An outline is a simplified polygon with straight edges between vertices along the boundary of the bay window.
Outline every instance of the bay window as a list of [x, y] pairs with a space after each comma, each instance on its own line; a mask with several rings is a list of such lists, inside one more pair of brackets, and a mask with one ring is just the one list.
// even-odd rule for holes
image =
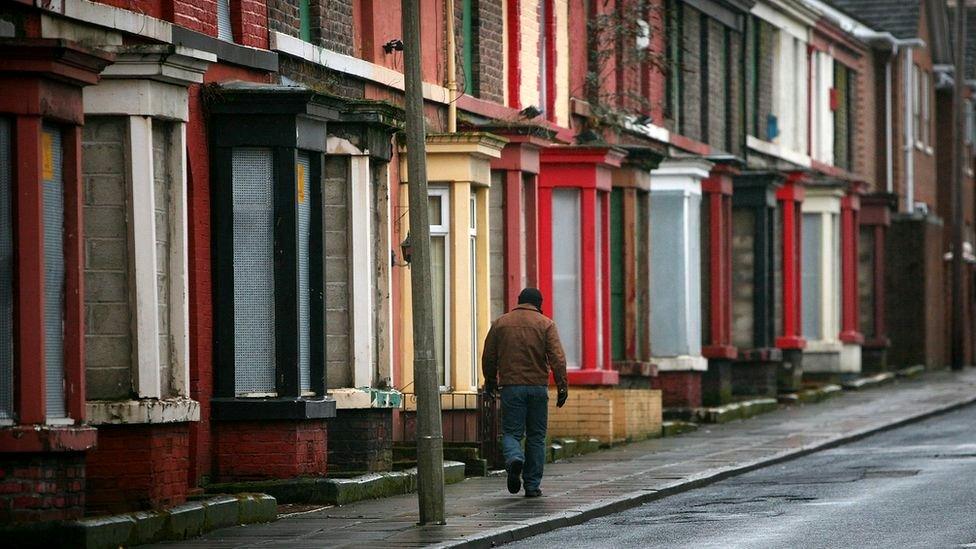
[[[100, 84], [84, 90], [86, 121], [83, 133], [82, 171], [86, 187], [85, 275], [88, 289], [85, 296], [87, 409], [92, 424], [194, 422], [199, 416], [198, 404], [189, 399], [189, 337], [186, 124], [189, 117], [187, 87], [201, 82], [212, 55], [187, 49], [177, 54], [172, 46], [142, 45], [128, 47], [104, 73]], [[151, 99], [119, 100], [126, 97]]]
[[609, 197], [612, 187], [611, 168], [619, 168], [624, 153], [618, 149], [603, 147], [563, 147], [554, 146], [540, 150], [539, 203], [539, 286], [544, 296], [543, 312], [555, 320], [566, 355], [570, 384], [616, 385], [620, 374], [610, 367], [610, 265], [606, 251], [609, 247]]
[[[435, 355], [442, 392], [474, 394], [481, 384], [481, 358], [479, 350], [490, 326], [489, 259], [489, 225], [491, 174], [490, 161], [499, 157], [506, 140], [487, 133], [432, 134], [427, 137], [428, 210], [430, 239]], [[412, 298], [409, 269], [403, 269], [401, 283], [405, 296], [400, 300], [404, 334], [413, 330], [411, 314]], [[405, 368], [397, 387], [411, 393], [414, 376], [412, 369]], [[406, 342], [401, 348], [403, 364], [413, 364], [413, 344]], [[475, 406], [476, 398], [446, 399], [454, 406]], [[401, 186], [401, 203], [408, 204], [409, 180]], [[400, 176], [408, 177], [405, 152], [401, 150]], [[406, 234], [409, 220], [405, 218], [399, 223], [401, 236]]]
[[334, 416], [335, 401], [325, 400], [325, 375], [323, 155], [326, 149], [326, 120], [334, 120], [338, 114], [325, 100], [310, 90], [227, 84], [212, 108], [212, 190], [215, 314], [215, 415], [217, 419], [257, 419], [272, 416], [281, 419], [310, 419]]
[[802, 325], [807, 344], [804, 360], [804, 372], [816, 375], [833, 375], [860, 371], [860, 345], [862, 338], [857, 329], [857, 268], [857, 217], [858, 201], [856, 196], [848, 196], [841, 184], [828, 182], [809, 186], [803, 203], [802, 252], [803, 256], [802, 293]]

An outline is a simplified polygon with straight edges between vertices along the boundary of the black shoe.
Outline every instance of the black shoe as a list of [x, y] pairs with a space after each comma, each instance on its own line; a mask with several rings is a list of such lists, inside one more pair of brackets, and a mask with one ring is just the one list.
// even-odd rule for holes
[[533, 498], [542, 497], [542, 493], [541, 489], [536, 488], [538, 489], [526, 489], [525, 493], [525, 497], [529, 498]]
[[509, 465], [507, 486], [510, 493], [517, 494], [521, 488], [521, 475], [523, 467], [523, 461], [514, 461]]

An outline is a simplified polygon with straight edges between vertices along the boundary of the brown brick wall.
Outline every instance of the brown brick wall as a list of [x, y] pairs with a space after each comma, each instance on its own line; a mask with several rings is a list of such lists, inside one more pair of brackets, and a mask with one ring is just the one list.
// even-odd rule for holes
[[704, 87], [709, 96], [708, 101], [708, 136], [702, 136], [704, 141], [713, 146], [724, 150], [726, 146], [727, 113], [726, 106], [727, 97], [726, 92], [726, 81], [728, 68], [725, 61], [725, 27], [717, 21], [710, 18], [707, 25], [708, 38], [709, 80]]
[[311, 27], [313, 40], [319, 45], [330, 50], [349, 55], [354, 55], [353, 0], [313, 0], [310, 7]]
[[389, 409], [363, 409], [359, 410], [339, 410], [336, 418], [329, 423], [329, 436], [328, 459], [330, 466], [330, 472], [355, 473], [365, 473], [391, 470], [393, 462], [392, 450], [393, 420], [393, 412]]
[[464, 7], [462, 1], [455, 2], [455, 36], [457, 52], [457, 80], [459, 93], [470, 95], [499, 103], [504, 101], [504, 61], [506, 53], [503, 48], [503, 33], [504, 29], [502, 0], [471, 0], [471, 12], [472, 42], [471, 46], [472, 70], [470, 81], [466, 81], [466, 76], [463, 65], [463, 53], [465, 46], [465, 38], [463, 30]]
[[854, 94], [854, 162], [853, 171], [863, 176], [870, 186], [870, 190], [884, 190], [885, 183], [883, 154], [878, 146], [880, 137], [880, 144], [884, 145], [884, 125], [878, 125], [878, 108], [883, 118], [884, 101], [883, 96], [876, 93], [878, 76], [880, 76], [883, 95], [884, 77], [883, 66], [880, 75], [876, 71], [872, 52], [866, 51], [858, 67], [858, 73], [855, 79]]
[[678, 132], [690, 138], [698, 140], [702, 140], [701, 131], [700, 100], [702, 87], [700, 59], [700, 27], [699, 23], [701, 13], [686, 4], [683, 8], [683, 15], [684, 33], [682, 38], [683, 56], [683, 62], [680, 68], [683, 82], [682, 107], [682, 122]]
[[[898, 249], [898, 253], [886, 254], [885, 284], [886, 302], [899, 305], [886, 308], [886, 325], [891, 344], [888, 353], [889, 364], [895, 369], [924, 363], [929, 368], [940, 368], [946, 365], [945, 332], [945, 320], [942, 314], [932, 314], [944, 309], [944, 262], [942, 258], [942, 241], [944, 228], [938, 220], [933, 218], [925, 219], [917, 216], [897, 215], [887, 233], [886, 247], [890, 250]], [[906, 300], [909, 295], [915, 298]]]

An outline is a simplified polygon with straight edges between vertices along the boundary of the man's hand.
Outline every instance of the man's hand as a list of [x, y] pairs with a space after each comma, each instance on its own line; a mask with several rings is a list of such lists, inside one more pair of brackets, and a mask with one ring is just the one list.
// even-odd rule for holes
[[557, 395], [557, 408], [561, 408], [565, 403], [568, 397], [568, 389], [564, 388], [558, 390]]
[[484, 392], [492, 396], [497, 396], [498, 390], [497, 382], [491, 381], [486, 381], [484, 387]]

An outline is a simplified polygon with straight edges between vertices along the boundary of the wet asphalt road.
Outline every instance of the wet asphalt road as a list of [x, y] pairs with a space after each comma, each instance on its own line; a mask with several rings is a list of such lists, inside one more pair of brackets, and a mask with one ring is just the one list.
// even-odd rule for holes
[[732, 478], [703, 488], [659, 500], [634, 509], [528, 539], [509, 546], [537, 549], [544, 547], [686, 547], [703, 548], [910, 547], [931, 548], [976, 547], [976, 405], [827, 451]]

